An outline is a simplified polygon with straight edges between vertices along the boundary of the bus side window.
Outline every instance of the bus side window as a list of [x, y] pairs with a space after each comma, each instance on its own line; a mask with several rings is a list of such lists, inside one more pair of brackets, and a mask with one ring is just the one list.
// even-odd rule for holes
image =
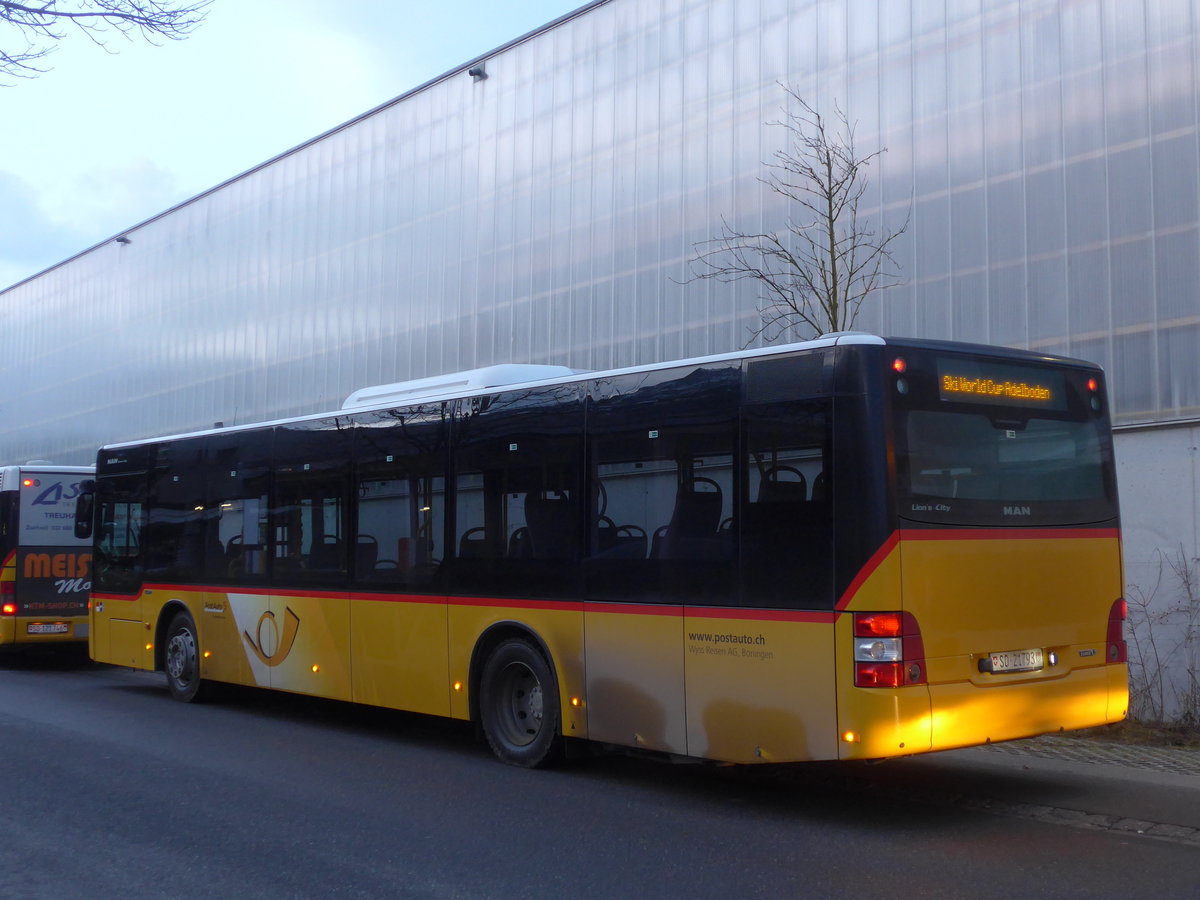
[[829, 487], [832, 477], [830, 401], [819, 399], [799, 402], [751, 404], [744, 409], [744, 428], [746, 447], [746, 491], [741, 508], [741, 575], [744, 603], [750, 606], [824, 608], [832, 607], [832, 508]]
[[343, 584], [348, 577], [351, 552], [346, 519], [352, 432], [346, 419], [336, 417], [277, 426], [273, 444], [273, 481], [269, 516], [271, 580], [277, 584]]
[[736, 552], [734, 452], [736, 448], [740, 373], [737, 366], [721, 364], [610, 378], [591, 384], [588, 429], [592, 484], [585, 586], [588, 598], [627, 602], [736, 603], [735, 563]]
[[390, 585], [419, 591], [433, 589], [442, 555], [442, 534], [444, 519], [444, 477], [413, 475], [407, 477], [403, 471], [384, 472], [374, 468], [369, 474], [360, 475], [357, 485], [358, 506], [355, 557], [355, 578], [358, 583], [369, 585]]
[[205, 526], [203, 495], [202, 445], [199, 440], [182, 440], [158, 445], [155, 449], [149, 487], [149, 512], [143, 536], [145, 547], [145, 575], [150, 581], [193, 581], [200, 578], [204, 564]]
[[355, 584], [368, 588], [390, 588], [419, 592], [433, 592], [441, 589], [442, 562], [445, 557], [446, 479], [449, 404], [437, 402], [414, 407], [366, 412], [354, 416], [357, 508], [353, 567]]
[[[214, 523], [217, 536], [217, 545], [206, 556], [211, 576], [220, 580], [250, 578], [266, 575], [267, 499], [265, 492], [265, 475], [257, 488], [253, 483], [256, 479], [246, 479], [247, 483], [227, 485], [215, 506], [218, 513]], [[230, 477], [231, 482], [236, 479], [235, 475]]]
[[455, 590], [535, 597], [578, 597], [578, 560], [581, 556], [582, 528], [581, 476], [583, 449], [583, 403], [580, 389], [573, 384], [554, 388], [517, 391], [463, 400], [454, 429], [455, 543], [454, 582]]
[[266, 429], [209, 437], [205, 458], [205, 577], [216, 582], [241, 581], [257, 582], [265, 578], [267, 567], [267, 487], [269, 479], [268, 458], [270, 431]]

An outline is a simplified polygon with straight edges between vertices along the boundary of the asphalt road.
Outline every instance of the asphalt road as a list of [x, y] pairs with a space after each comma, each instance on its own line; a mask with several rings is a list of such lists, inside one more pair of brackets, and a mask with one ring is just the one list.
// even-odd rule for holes
[[81, 659], [22, 657], [0, 662], [0, 898], [274, 897], [824, 897], [1200, 896], [1200, 842], [1107, 827], [1055, 813], [1063, 802], [1084, 817], [1096, 807], [1113, 821], [1125, 803], [1176, 816], [1146, 799], [1156, 791], [1182, 798], [1180, 817], [1195, 806], [1200, 777], [1173, 784], [1092, 777], [1081, 765], [1032, 767], [1003, 754], [981, 751], [871, 766], [826, 764], [770, 769], [685, 766], [619, 756], [575, 760], [554, 771], [525, 771], [496, 763], [465, 724], [277, 694], [226, 688], [214, 702], [189, 706], [169, 700], [160, 676], [92, 665]]

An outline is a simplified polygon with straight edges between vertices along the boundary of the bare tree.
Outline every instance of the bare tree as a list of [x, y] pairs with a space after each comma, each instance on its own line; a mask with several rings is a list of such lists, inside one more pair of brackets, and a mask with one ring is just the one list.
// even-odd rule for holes
[[783, 86], [795, 111], [785, 110], [785, 120], [773, 124], [785, 129], [790, 147], [774, 153], [760, 182], [784, 198], [790, 211], [782, 229], [762, 234], [734, 229], [723, 217], [721, 236], [698, 244], [693, 278], [733, 282], [750, 279], [757, 281], [759, 324], [749, 340], [761, 337], [768, 343], [795, 329], [809, 329], [813, 335], [852, 329], [865, 300], [876, 291], [900, 283], [891, 249], [893, 242], [908, 229], [908, 218], [898, 230], [873, 231], [860, 205], [867, 189], [866, 169], [885, 149], [859, 157], [855, 144], [855, 128], [837, 105], [831, 122], [789, 87]]
[[47, 71], [39, 64], [74, 27], [99, 46], [108, 50], [108, 39], [114, 32], [130, 40], [137, 34], [153, 44], [160, 39], [179, 40], [186, 38], [203, 20], [211, 0], [48, 0], [0, 0], [0, 23], [14, 26], [24, 49], [0, 49], [0, 79], [31, 78]]

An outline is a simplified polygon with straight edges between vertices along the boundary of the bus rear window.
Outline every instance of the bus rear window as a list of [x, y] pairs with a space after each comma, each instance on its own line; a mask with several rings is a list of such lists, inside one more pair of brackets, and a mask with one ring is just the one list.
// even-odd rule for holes
[[1083, 392], [1066, 371], [938, 359], [929, 379], [913, 378], [898, 393], [895, 437], [898, 513], [902, 518], [934, 523], [987, 526], [1087, 524], [1105, 521], [1117, 515], [1111, 447], [1106, 418], [1085, 397], [1087, 379], [1082, 379]]

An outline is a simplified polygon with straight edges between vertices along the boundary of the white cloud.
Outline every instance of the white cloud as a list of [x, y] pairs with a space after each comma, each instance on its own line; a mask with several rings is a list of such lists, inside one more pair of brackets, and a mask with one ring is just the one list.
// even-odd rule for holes
[[38, 193], [28, 181], [12, 173], [0, 172], [0, 290], [74, 254], [81, 236], [74, 226], [57, 222], [40, 206]]
[[474, 0], [446, 0], [434, 6], [414, 0], [360, 0], [342, 4], [319, 0], [239, 0], [212, 4], [207, 21], [187, 40], [155, 46], [113, 38], [111, 54], [77, 38], [65, 41], [48, 61], [55, 68], [38, 78], [5, 89], [5, 142], [0, 148], [0, 173], [19, 173], [22, 187], [0, 185], [0, 223], [31, 222], [29, 231], [9, 232], [0, 256], [0, 283], [12, 283], [11, 271], [37, 271], [245, 171], [575, 7], [573, 0], [528, 0], [517, 7]]
[[70, 181], [70, 194], [58, 198], [58, 206], [49, 211], [59, 223], [74, 221], [77, 231], [95, 236], [97, 241], [110, 236], [172, 205], [182, 198], [175, 173], [158, 165], [149, 159], [141, 157], [116, 165], [97, 166], [81, 172]]

